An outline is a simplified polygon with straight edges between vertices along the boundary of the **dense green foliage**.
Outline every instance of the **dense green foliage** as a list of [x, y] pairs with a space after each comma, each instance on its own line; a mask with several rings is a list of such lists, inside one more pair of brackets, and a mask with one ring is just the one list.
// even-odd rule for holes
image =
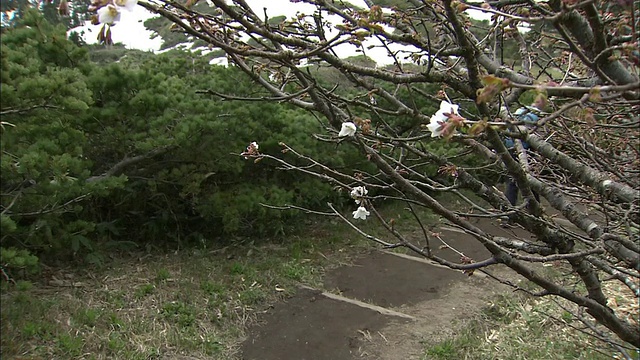
[[353, 164], [358, 154], [349, 154], [349, 148], [316, 142], [309, 134], [322, 131], [322, 124], [311, 114], [280, 104], [230, 102], [195, 93], [200, 88], [241, 95], [261, 96], [253, 84], [236, 69], [212, 66], [198, 54], [174, 51], [159, 55], [132, 53], [115, 61], [109, 61], [108, 50], [104, 50], [101, 63], [90, 62], [88, 51], [66, 39], [64, 25], [50, 25], [38, 12], [29, 12], [16, 27], [4, 29], [2, 46], [2, 97], [0, 108], [2, 115], [2, 247], [26, 249], [36, 254], [83, 254], [96, 263], [106, 247], [140, 244], [159, 246], [186, 241], [204, 242], [222, 236], [275, 235], [296, 224], [299, 213], [270, 210], [259, 204], [283, 205], [289, 203], [312, 208], [323, 205], [328, 201], [340, 202], [340, 195], [318, 180], [278, 171], [270, 161], [255, 163], [238, 155], [252, 141], [259, 141], [261, 152], [282, 156], [280, 142], [299, 148], [332, 166], [341, 167]]
[[[168, 49], [173, 48], [180, 44], [187, 45], [185, 44], [193, 43], [192, 49], [208, 45], [204, 41], [187, 36], [185, 33], [178, 31], [174, 31], [175, 27], [172, 27], [173, 23], [163, 17], [153, 17], [144, 22], [145, 27], [155, 32], [154, 36], [158, 36], [162, 38], [163, 42], [160, 49]], [[199, 1], [193, 7], [193, 9], [205, 13], [212, 13], [214, 9], [209, 6], [207, 2], [203, 1]]]
[[83, 210], [80, 200], [92, 193], [96, 196], [107, 194], [109, 190], [122, 185], [122, 181], [114, 178], [99, 184], [87, 184], [83, 181], [90, 176], [91, 162], [85, 153], [87, 142], [82, 126], [83, 116], [94, 101], [85, 80], [90, 69], [85, 62], [86, 52], [67, 40], [63, 25], [53, 27], [38, 14], [31, 12], [24, 17], [24, 26], [3, 32], [2, 48], [1, 110], [2, 118], [2, 159], [1, 163], [2, 191], [2, 245], [19, 245], [33, 250], [44, 251], [67, 249], [79, 250], [81, 243], [89, 247], [89, 241], [86, 235], [94, 230], [94, 224], [80, 216]]
[[[67, 39], [64, 24], [52, 25], [36, 11], [26, 13], [15, 26], [4, 29], [2, 49], [2, 207], [2, 247], [10, 254], [19, 249], [46, 256], [80, 255], [79, 259], [98, 263], [108, 251], [136, 246], [173, 246], [186, 243], [204, 243], [243, 236], [270, 236], [281, 234], [300, 223], [301, 212], [268, 209], [259, 204], [283, 205], [292, 204], [313, 209], [324, 207], [329, 200], [338, 206], [348, 198], [317, 178], [302, 178], [292, 172], [279, 171], [274, 161], [266, 160], [256, 163], [239, 155], [251, 141], [258, 141], [261, 152], [303, 164], [292, 155], [282, 153], [279, 143], [284, 142], [328, 166], [375, 173], [364, 157], [350, 146], [316, 141], [310, 134], [324, 132], [325, 125], [314, 115], [288, 105], [276, 103], [227, 101], [196, 92], [207, 89], [243, 97], [259, 97], [267, 95], [237, 69], [213, 66], [199, 52], [171, 51], [158, 55], [112, 47], [99, 49], [78, 46]], [[371, 120], [372, 128], [391, 125], [398, 134], [409, 134], [421, 128], [412, 117], [394, 119], [391, 124], [377, 114], [363, 112], [357, 116]], [[339, 85], [336, 93], [347, 100], [363, 98], [342, 76], [327, 69], [317, 68], [323, 81]], [[438, 103], [424, 95], [438, 91], [436, 86], [426, 85], [422, 94], [398, 89], [399, 96], [411, 98], [426, 113], [435, 111]], [[446, 156], [460, 153], [454, 145], [446, 144], [435, 150]], [[438, 167], [417, 164], [416, 170], [438, 176]], [[3, 267], [13, 273], [22, 268], [3, 260]]]

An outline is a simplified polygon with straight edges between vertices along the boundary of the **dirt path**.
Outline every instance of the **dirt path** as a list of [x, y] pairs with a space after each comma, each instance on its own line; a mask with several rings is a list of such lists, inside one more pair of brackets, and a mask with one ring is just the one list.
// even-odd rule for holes
[[[337, 268], [327, 273], [323, 289], [314, 290], [303, 289], [287, 301], [278, 304], [262, 318], [260, 324], [249, 330], [247, 339], [243, 345], [243, 360], [278, 360], [285, 359], [306, 360], [375, 359], [420, 359], [424, 353], [424, 343], [437, 341], [453, 333], [455, 326], [479, 311], [499, 289], [498, 285], [480, 273], [469, 277], [460, 272], [438, 266], [421, 259], [378, 251], [374, 251], [358, 259], [353, 265]], [[478, 261], [488, 257], [488, 252], [471, 237], [450, 228], [442, 227], [441, 237], [450, 245]], [[439, 255], [457, 261], [460, 256], [448, 249], [438, 249]]]

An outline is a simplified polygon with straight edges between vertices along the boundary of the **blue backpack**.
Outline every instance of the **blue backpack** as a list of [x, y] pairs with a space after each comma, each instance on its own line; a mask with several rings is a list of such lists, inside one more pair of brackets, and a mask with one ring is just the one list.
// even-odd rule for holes
[[[532, 112], [526, 107], [520, 107], [515, 113], [516, 118], [521, 121], [525, 122], [526, 125], [534, 125], [538, 122], [539, 118], [536, 114]], [[515, 144], [514, 138], [507, 137], [504, 141], [505, 146], [509, 149], [514, 148]], [[523, 148], [528, 150], [529, 146], [526, 142], [522, 142]]]

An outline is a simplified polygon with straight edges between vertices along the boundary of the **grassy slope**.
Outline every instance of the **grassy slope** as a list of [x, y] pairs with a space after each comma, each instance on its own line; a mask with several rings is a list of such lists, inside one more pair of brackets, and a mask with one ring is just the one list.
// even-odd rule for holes
[[581, 327], [570, 315], [552, 301], [538, 301], [520, 298], [512, 295], [504, 295], [494, 301], [472, 320], [459, 329], [458, 335], [439, 343], [426, 345], [424, 359], [437, 360], [532, 359], [584, 359], [599, 360], [612, 359], [615, 351], [598, 342], [594, 338], [569, 327], [571, 325]]
[[[472, 319], [459, 329], [457, 335], [438, 343], [426, 344], [424, 359], [436, 360], [517, 359], [588, 359], [592, 360], [623, 359], [622, 355], [617, 349], [590, 335], [594, 328], [607, 338], [612, 336], [603, 326], [594, 324], [590, 321], [590, 328], [573, 315], [581, 313], [576, 305], [563, 299], [552, 297], [544, 297], [540, 298], [513, 293], [507, 293], [499, 296]], [[610, 306], [620, 315], [638, 323], [638, 303], [631, 292], [617, 282], [606, 282], [603, 290], [612, 296]], [[578, 283], [566, 275], [570, 269], [549, 264], [537, 269], [547, 276], [559, 282]], [[640, 359], [638, 349], [627, 348], [627, 355], [634, 359]], [[531, 291], [538, 291], [533, 285], [526, 282], [521, 286]]]
[[318, 225], [309, 225], [303, 236], [293, 235], [278, 243], [256, 245], [248, 243], [216, 249], [194, 248], [168, 253], [132, 254], [112, 261], [101, 269], [59, 269], [43, 271], [41, 282], [20, 282], [10, 287], [3, 283], [1, 305], [1, 359], [38, 358], [146, 359], [157, 356], [171, 358], [186, 354], [196, 358], [230, 359], [238, 356], [237, 348], [244, 335], [244, 330], [268, 305], [294, 293], [298, 282], [319, 287], [324, 269], [347, 263], [352, 255], [367, 250], [362, 240], [347, 240], [355, 237], [344, 225], [324, 220]]
[[[351, 258], [372, 248], [345, 225], [324, 219], [310, 223], [302, 233], [291, 235], [285, 240], [263, 244], [245, 243], [222, 248], [193, 248], [167, 253], [141, 253], [113, 259], [102, 268], [46, 269], [41, 276], [41, 282], [20, 282], [9, 287], [3, 282], [1, 304], [1, 343], [0, 358], [5, 359], [106, 359], [110, 358], [127, 359], [172, 358], [199, 358], [230, 359], [239, 358], [238, 349], [246, 328], [271, 304], [294, 293], [298, 283], [321, 287], [324, 270], [350, 262]], [[476, 319], [460, 325], [456, 336], [437, 344], [426, 344], [424, 359], [506, 359], [579, 358], [600, 359], [611, 358], [592, 349], [599, 347], [576, 331], [568, 330], [565, 324], [574, 321], [551, 303], [524, 299], [508, 294], [481, 311]], [[406, 224], [408, 217], [399, 208], [388, 210], [386, 214]], [[367, 220], [366, 225], [377, 235], [383, 234], [382, 228]]]

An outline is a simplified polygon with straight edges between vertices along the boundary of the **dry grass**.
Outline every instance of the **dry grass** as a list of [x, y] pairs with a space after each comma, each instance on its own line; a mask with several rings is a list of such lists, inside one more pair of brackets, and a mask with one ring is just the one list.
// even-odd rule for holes
[[191, 249], [178, 252], [131, 255], [111, 262], [101, 269], [61, 269], [42, 274], [42, 281], [32, 283], [24, 282], [10, 288], [4, 284], [1, 301], [2, 318], [1, 359], [167, 359], [235, 359], [246, 328], [271, 304], [292, 294], [299, 282], [319, 286], [325, 268], [349, 262], [350, 257], [364, 246], [362, 241], [348, 241], [348, 230], [340, 226], [319, 226], [305, 233], [305, 239], [293, 236], [285, 243], [257, 246], [247, 244], [212, 250]]
[[483, 316], [464, 325], [455, 336], [435, 344], [429, 344], [426, 349], [424, 359], [442, 360], [483, 359], [492, 360], [525, 359], [583, 359], [602, 360], [615, 358], [616, 350], [593, 337], [577, 330], [581, 325], [551, 299], [535, 300], [523, 300], [511, 295], [499, 298], [485, 308]]
[[[299, 283], [321, 288], [324, 269], [349, 264], [353, 257], [371, 249], [371, 244], [358, 236], [346, 225], [336, 220], [310, 219], [300, 234], [293, 234], [278, 242], [267, 242], [256, 246], [252, 241], [221, 248], [194, 248], [162, 253], [118, 254], [101, 268], [45, 269], [38, 279], [27, 282], [18, 282], [16, 286], [2, 282], [0, 358], [5, 359], [187, 359], [239, 359], [239, 347], [245, 335], [244, 331], [270, 305], [293, 293]], [[378, 234], [385, 232], [374, 221], [362, 224]], [[402, 210], [391, 207], [388, 211], [397, 212]]]
[[[443, 341], [427, 345], [424, 359], [444, 360], [449, 359], [490, 359], [494, 360], [505, 359], [588, 359], [599, 360], [625, 358], [619, 350], [623, 348], [629, 357], [640, 360], [640, 352], [626, 344], [619, 347], [611, 346], [611, 342], [620, 343], [618, 339], [604, 327], [598, 324], [574, 304], [558, 297], [548, 297], [536, 298], [507, 293], [500, 296], [486, 306], [479, 317], [464, 324], [456, 335]], [[631, 291], [618, 282], [604, 282], [603, 288], [610, 301], [610, 305], [615, 312], [633, 323], [638, 325], [638, 301]], [[559, 282], [562, 270], [552, 265], [538, 269]], [[563, 277], [569, 283], [576, 283], [572, 279]], [[587, 320], [588, 326], [580, 318]]]
[[[45, 270], [39, 281], [21, 282], [10, 288], [3, 284], [1, 299], [0, 358], [8, 359], [239, 359], [239, 347], [245, 336], [245, 331], [269, 305], [293, 293], [299, 283], [320, 288], [325, 269], [348, 264], [354, 255], [370, 249], [370, 245], [357, 237], [352, 230], [337, 222], [324, 221], [306, 228], [303, 236], [292, 235], [285, 242], [256, 245], [248, 243], [216, 249], [204, 248], [182, 250], [178, 252], [131, 254], [111, 261], [101, 269], [87, 268]], [[567, 325], [581, 325], [561, 306], [569, 306], [546, 299], [523, 299], [508, 295], [488, 304], [482, 315], [461, 327], [455, 337], [428, 346], [425, 359], [605, 359], [612, 359], [613, 350]], [[614, 303], [614, 311], [637, 320], [639, 303], [624, 288], [611, 282], [604, 287]], [[402, 219], [398, 209], [390, 209], [391, 217]], [[375, 233], [384, 234], [379, 228], [368, 224]]]
[[[604, 283], [603, 289], [606, 296], [610, 299], [608, 304], [616, 313], [620, 317], [628, 321], [636, 326], [640, 326], [639, 319], [639, 303], [638, 298], [634, 296], [631, 290], [618, 281], [610, 281]], [[640, 287], [640, 280], [636, 280], [636, 286]]]

